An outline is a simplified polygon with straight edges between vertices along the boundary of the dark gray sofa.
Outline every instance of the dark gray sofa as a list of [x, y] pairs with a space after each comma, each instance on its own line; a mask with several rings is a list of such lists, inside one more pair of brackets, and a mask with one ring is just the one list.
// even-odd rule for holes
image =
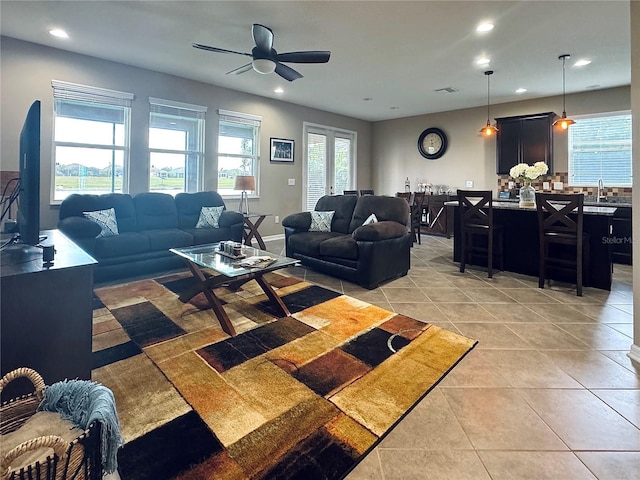
[[[408, 230], [409, 212], [408, 203], [402, 198], [379, 196], [365, 196], [361, 197], [340, 195], [321, 197], [315, 207], [315, 211], [335, 211], [331, 224], [331, 232], [308, 231], [311, 225], [311, 212], [295, 213], [284, 218], [282, 222], [285, 233], [286, 255], [318, 271], [344, 279], [370, 289], [374, 288], [387, 281], [406, 275], [410, 267], [411, 236]], [[363, 222], [373, 213], [379, 222], [363, 226]]]
[[[219, 219], [219, 228], [196, 228], [202, 207], [226, 206], [218, 192], [209, 191], [194, 193], [181, 193], [173, 196], [161, 193], [142, 193], [134, 196], [116, 193], [100, 195], [72, 194], [63, 201], [60, 207], [58, 228], [98, 261], [94, 278], [98, 282], [177, 268], [185, 265], [181, 258], [171, 253], [168, 249], [228, 240], [240, 242], [243, 234], [244, 220], [241, 213], [224, 210]], [[94, 221], [84, 217], [83, 212], [105, 210], [114, 208], [117, 221], [118, 235], [98, 237], [102, 228]]]

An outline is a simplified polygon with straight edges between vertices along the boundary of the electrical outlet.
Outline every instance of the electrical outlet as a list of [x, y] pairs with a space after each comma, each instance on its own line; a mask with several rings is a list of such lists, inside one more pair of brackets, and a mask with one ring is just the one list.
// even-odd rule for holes
[[544, 182], [543, 183], [543, 190], [550, 190], [550, 182], [546, 181]]
[[553, 182], [553, 189], [556, 190], [563, 190], [563, 182]]
[[291, 186], [295, 186], [295, 178], [289, 178], [288, 181], [288, 185]]
[[274, 220], [275, 224], [278, 224], [280, 221], [280, 219], [278, 215], [275, 215]]
[[473, 188], [473, 181], [471, 180], [467, 180], [465, 184], [466, 188]]

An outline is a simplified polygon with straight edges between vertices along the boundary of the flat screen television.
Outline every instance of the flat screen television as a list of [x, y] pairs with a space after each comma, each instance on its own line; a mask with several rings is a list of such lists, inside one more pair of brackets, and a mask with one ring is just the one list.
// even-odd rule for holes
[[37, 99], [31, 106], [27, 114], [20, 136], [19, 194], [18, 199], [18, 229], [20, 242], [29, 245], [37, 245], [39, 241], [40, 228], [39, 223], [40, 195], [40, 138], [41, 102]]

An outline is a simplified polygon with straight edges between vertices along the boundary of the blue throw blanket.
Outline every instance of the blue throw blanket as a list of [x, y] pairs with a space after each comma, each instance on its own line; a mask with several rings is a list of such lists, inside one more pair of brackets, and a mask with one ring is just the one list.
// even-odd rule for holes
[[85, 431], [93, 421], [98, 421], [102, 424], [101, 435], [101, 447], [102, 465], [105, 473], [113, 473], [117, 468], [117, 450], [123, 443], [120, 431], [120, 427], [113, 394], [109, 388], [94, 382], [79, 380], [65, 380], [46, 387], [43, 400], [37, 409], [44, 411], [57, 412], [64, 418]]

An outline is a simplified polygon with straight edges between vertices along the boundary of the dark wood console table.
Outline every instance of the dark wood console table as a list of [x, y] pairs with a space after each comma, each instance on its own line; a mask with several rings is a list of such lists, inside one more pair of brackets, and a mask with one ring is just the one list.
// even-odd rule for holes
[[[1, 371], [3, 376], [18, 367], [30, 367], [40, 373], [47, 385], [65, 379], [91, 379], [93, 271], [96, 260], [56, 229], [40, 232], [46, 239], [42, 241], [42, 245], [53, 245], [56, 251], [53, 263], [50, 267], [43, 266], [43, 251], [40, 247], [18, 244], [11, 245], [0, 252], [0, 291]], [[28, 382], [21, 384], [17, 381], [9, 385], [2, 393], [3, 400], [14, 397], [32, 390]]]
[[[504, 202], [494, 201], [494, 223], [503, 226], [504, 232], [504, 269], [509, 271], [537, 277], [538, 273], [539, 241], [537, 212], [535, 208], [520, 208], [516, 202]], [[607, 290], [611, 290], [612, 276], [612, 221], [616, 208], [602, 207], [584, 206], [584, 232], [589, 234], [589, 279], [588, 286]], [[448, 202], [447, 207], [455, 211], [454, 216], [454, 262], [460, 262], [460, 250], [459, 219], [457, 202]], [[556, 277], [551, 277], [556, 279], [576, 283], [572, 279]], [[480, 258], [477, 265], [486, 266], [486, 258], [483, 265]]]

